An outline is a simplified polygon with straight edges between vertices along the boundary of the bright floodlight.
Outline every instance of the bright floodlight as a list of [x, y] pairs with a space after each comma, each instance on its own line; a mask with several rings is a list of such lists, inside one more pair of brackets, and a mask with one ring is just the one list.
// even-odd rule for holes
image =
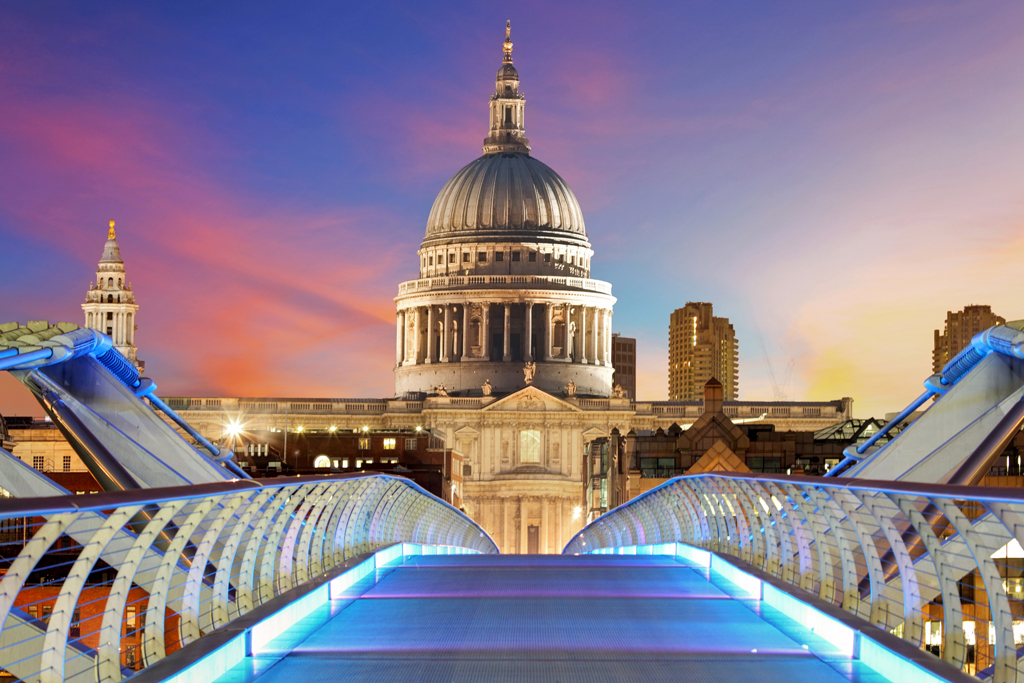
[[237, 437], [242, 431], [242, 427], [240, 423], [236, 420], [232, 420], [225, 428], [225, 434], [232, 437]]
[[580, 519], [582, 516], [582, 507], [580, 506], [576, 506], [573, 511], [572, 519]]

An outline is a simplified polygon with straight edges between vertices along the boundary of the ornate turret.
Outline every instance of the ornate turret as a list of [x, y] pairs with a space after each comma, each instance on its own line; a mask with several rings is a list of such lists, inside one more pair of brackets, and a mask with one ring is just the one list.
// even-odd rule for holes
[[513, 44], [510, 37], [510, 21], [507, 21], [503, 51], [503, 62], [497, 73], [495, 93], [491, 96], [490, 107], [490, 135], [484, 140], [483, 151], [485, 155], [501, 153], [529, 153], [531, 149], [524, 130], [524, 119], [525, 97], [519, 90], [519, 75], [512, 61], [512, 52]]
[[137, 350], [134, 344], [135, 320], [138, 307], [131, 286], [128, 282], [115, 231], [115, 222], [110, 220], [108, 235], [96, 274], [96, 285], [91, 284], [82, 307], [85, 314], [85, 327], [104, 333], [112, 338], [116, 349], [134, 364], [141, 373], [144, 368], [144, 362], [137, 359]]

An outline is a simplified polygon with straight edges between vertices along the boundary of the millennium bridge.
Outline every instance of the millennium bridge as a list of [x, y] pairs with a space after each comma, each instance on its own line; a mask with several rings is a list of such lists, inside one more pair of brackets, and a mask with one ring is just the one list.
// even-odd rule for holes
[[891, 426], [932, 400], [923, 415], [881, 448], [876, 439], [849, 449], [835, 477], [710, 474], [675, 478], [591, 522], [557, 555], [500, 555], [490, 537], [466, 515], [401, 477], [373, 474], [252, 480], [157, 397], [155, 384], [137, 374], [104, 335], [70, 326], [0, 327], [0, 365], [28, 386], [107, 491], [74, 497], [0, 448], [0, 487], [13, 495], [0, 502], [0, 680], [39, 682], [250, 681], [734, 681], [1023, 681], [1024, 603], [1024, 491], [974, 485], [1024, 423], [1024, 333], [1011, 326], [990, 329], [925, 385], [925, 391]]

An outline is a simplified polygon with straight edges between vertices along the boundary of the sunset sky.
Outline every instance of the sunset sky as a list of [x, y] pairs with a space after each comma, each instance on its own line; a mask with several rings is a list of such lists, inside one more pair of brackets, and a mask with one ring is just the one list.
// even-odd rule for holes
[[[433, 198], [450, 176], [480, 154], [506, 18], [510, 20], [533, 154], [565, 178], [581, 203], [593, 249], [593, 277], [613, 284], [615, 331], [639, 339], [639, 399], [666, 399], [668, 314], [688, 301], [709, 301], [734, 324], [740, 343], [741, 400], [855, 398], [854, 413], [862, 418], [900, 409], [920, 392], [930, 369], [933, 329], [941, 328], [947, 310], [985, 303], [1007, 319], [1024, 318], [1024, 3], [1016, 1], [947, 2], [797, 2], [319, 3], [7, 3], [0, 7], [0, 241], [3, 257], [0, 322], [40, 319], [84, 322], [81, 308], [112, 218], [139, 306], [137, 345], [163, 396], [383, 397], [392, 395], [397, 284], [417, 276], [416, 254]], [[6, 374], [0, 381], [0, 414], [43, 413]]]

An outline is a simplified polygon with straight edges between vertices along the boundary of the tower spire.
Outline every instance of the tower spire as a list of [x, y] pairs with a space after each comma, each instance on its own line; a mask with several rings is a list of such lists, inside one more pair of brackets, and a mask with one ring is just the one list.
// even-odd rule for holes
[[142, 372], [145, 363], [137, 358], [135, 342], [135, 321], [138, 308], [131, 286], [127, 281], [125, 267], [116, 239], [115, 222], [110, 219], [107, 239], [96, 272], [96, 285], [91, 283], [82, 307], [85, 315], [85, 327], [107, 334], [113, 341], [114, 347]]
[[518, 72], [512, 61], [513, 44], [510, 35], [511, 28], [509, 19], [506, 24], [503, 46], [503, 62], [496, 75], [496, 86], [490, 102], [490, 135], [484, 140], [483, 151], [485, 155], [501, 153], [529, 153], [531, 149], [524, 128], [525, 97], [519, 90], [520, 82]]

